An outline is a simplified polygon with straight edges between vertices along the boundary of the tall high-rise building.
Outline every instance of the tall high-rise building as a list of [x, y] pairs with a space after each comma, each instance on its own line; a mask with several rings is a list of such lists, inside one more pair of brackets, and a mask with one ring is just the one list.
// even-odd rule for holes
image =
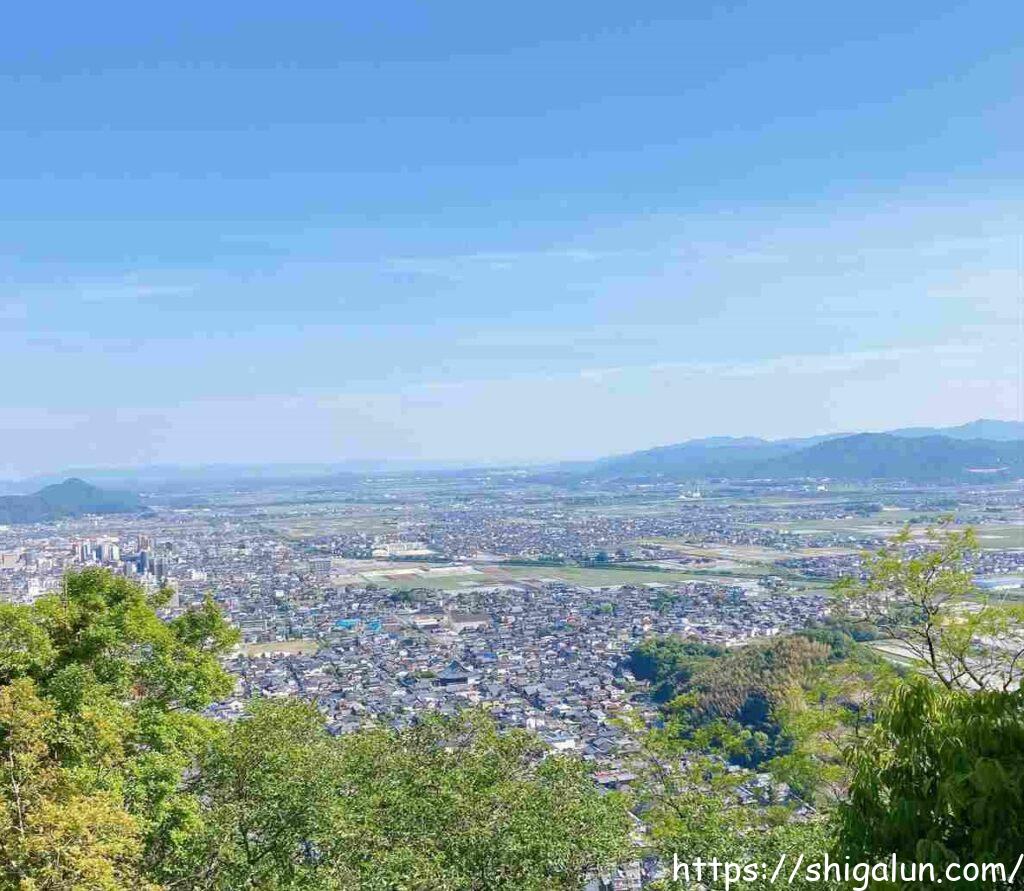
[[117, 562], [120, 558], [120, 548], [116, 543], [110, 542], [103, 542], [96, 546], [96, 554], [98, 559], [102, 562], [106, 563]]

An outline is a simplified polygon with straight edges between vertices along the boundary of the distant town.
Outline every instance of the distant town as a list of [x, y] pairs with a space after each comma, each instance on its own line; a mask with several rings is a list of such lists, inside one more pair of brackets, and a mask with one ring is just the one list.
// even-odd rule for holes
[[831, 582], [859, 570], [860, 555], [907, 525], [917, 532], [944, 517], [976, 527], [982, 549], [973, 561], [979, 584], [1008, 597], [1023, 597], [1024, 543], [1020, 485], [853, 483], [824, 480], [690, 482], [661, 479], [551, 479], [517, 471], [348, 475], [311, 484], [284, 481], [195, 487], [145, 493], [146, 511], [82, 516], [0, 529], [0, 598], [21, 604], [60, 588], [64, 572], [97, 565], [172, 594], [164, 610], [171, 616], [212, 597], [241, 633], [242, 642], [228, 662], [238, 681], [233, 695], [210, 710], [221, 717], [239, 716], [250, 697], [302, 697], [315, 702], [337, 734], [376, 720], [404, 726], [426, 711], [452, 713], [468, 704], [485, 705], [503, 726], [533, 729], [553, 750], [572, 751], [597, 763], [599, 781], [614, 785], [628, 780], [627, 759], [635, 744], [620, 718], [656, 719], [647, 688], [628, 671], [628, 653], [654, 635], [677, 635], [732, 646], [820, 623], [829, 615]]

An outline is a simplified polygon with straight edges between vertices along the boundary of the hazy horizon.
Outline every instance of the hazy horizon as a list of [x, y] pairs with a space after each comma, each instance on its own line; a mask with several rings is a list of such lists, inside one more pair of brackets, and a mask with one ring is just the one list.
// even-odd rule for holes
[[952, 3], [869, 4], [847, 9], [654, 2], [640, 10], [617, 4], [461, 8], [310, 5], [244, 11], [187, 2], [137, 15], [69, 7], [58, 20], [25, 6], [12, 10], [0, 87], [5, 109], [0, 232], [0, 371], [8, 385], [0, 405], [0, 478], [21, 478], [73, 467], [386, 461], [524, 463], [591, 458], [711, 435], [791, 437], [914, 426], [953, 426], [981, 417], [1021, 420], [1022, 99], [1018, 88], [1019, 16]]
[[[497, 461], [470, 457], [426, 459], [398, 456], [378, 458], [264, 462], [254, 461], [180, 463], [169, 462], [127, 465], [85, 465], [51, 468], [19, 477], [0, 478], [0, 482], [14, 484], [95, 474], [126, 475], [149, 473], [157, 478], [161, 472], [198, 473], [202, 471], [251, 471], [263, 469], [274, 469], [295, 474], [335, 469], [343, 472], [436, 471], [497, 467], [524, 468], [583, 462], [720, 436], [712, 434], [677, 441], [642, 444], [622, 452], [602, 452], [592, 455], [560, 456], [532, 459]], [[758, 439], [768, 442], [833, 437], [863, 433], [884, 433], [896, 428], [881, 430], [822, 431], [798, 436], [761, 437], [756, 434], [727, 434], [721, 438]], [[941, 430], [978, 422], [1022, 423], [1013, 418], [973, 418], [958, 424], [944, 425]]]

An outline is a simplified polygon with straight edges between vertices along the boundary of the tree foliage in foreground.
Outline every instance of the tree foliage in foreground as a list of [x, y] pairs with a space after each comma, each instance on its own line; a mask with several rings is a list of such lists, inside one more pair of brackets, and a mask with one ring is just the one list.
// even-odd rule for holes
[[[991, 596], [974, 585], [968, 558], [977, 544], [971, 529], [959, 530], [945, 525], [914, 542], [908, 529], [865, 562], [866, 578], [839, 586], [848, 608], [855, 617], [868, 619], [900, 645], [899, 655], [910, 655], [912, 671], [879, 698], [871, 727], [844, 747], [850, 777], [847, 794], [839, 809], [839, 849], [853, 859], [870, 859], [895, 854], [902, 859], [936, 864], [1002, 862], [1009, 872], [1024, 848], [1024, 695], [1019, 687], [1024, 673], [1024, 608]], [[1016, 885], [1024, 887], [1024, 870], [1020, 870]]]
[[[897, 687], [887, 700], [866, 739], [849, 753], [853, 773], [848, 798], [840, 808], [840, 845], [852, 859], [877, 859], [894, 853], [903, 860], [937, 863], [1002, 862], [1009, 872], [1024, 848], [1024, 695], [1020, 693], [951, 691], [916, 677]], [[1018, 886], [1024, 886], [1024, 876], [1019, 876]]]
[[545, 756], [537, 738], [524, 732], [501, 733], [485, 714], [470, 711], [454, 719], [429, 718], [407, 730], [372, 729], [333, 739], [314, 708], [294, 702], [254, 704], [252, 717], [233, 725], [206, 755], [197, 782], [203, 798], [210, 802], [206, 846], [196, 862], [206, 870], [205, 887], [317, 888], [528, 889], [576, 888], [592, 869], [612, 865], [625, 854], [630, 821], [625, 802], [619, 796], [601, 794], [578, 759]]
[[[671, 873], [676, 862], [692, 864], [699, 858], [706, 863], [712, 859], [735, 864], [774, 864], [784, 855], [793, 863], [801, 853], [808, 860], [821, 859], [832, 846], [831, 824], [826, 816], [811, 811], [801, 814], [794, 804], [773, 800], [770, 790], [764, 790], [764, 798], [750, 802], [740, 792], [754, 778], [749, 772], [730, 769], [722, 758], [710, 752], [700, 739], [686, 738], [669, 724], [664, 730], [651, 733], [645, 744], [642, 802], [646, 821], [651, 826], [650, 842], [667, 870], [658, 887], [700, 889], [707, 891], [738, 887], [735, 875], [727, 881], [725, 873], [698, 875], [694, 872]], [[744, 888], [768, 889], [773, 887], [768, 874], [761, 871], [741, 883]], [[794, 888], [823, 888], [822, 884], [808, 883], [800, 875], [790, 886]], [[720, 731], [717, 748], [728, 731]]]
[[[706, 662], [685, 682], [683, 694], [666, 707], [667, 724], [658, 739], [690, 750], [652, 760], [647, 816], [658, 851], [735, 860], [772, 859], [772, 853], [824, 853], [853, 862], [877, 862], [896, 854], [901, 861], [934, 863], [939, 877], [947, 863], [1003, 863], [1008, 875], [1024, 847], [1024, 695], [1019, 688], [1024, 650], [1021, 607], [988, 596], [974, 585], [968, 560], [974, 541], [971, 531], [942, 527], [915, 541], [907, 530], [865, 561], [865, 577], [839, 586], [846, 614], [898, 642], [897, 654], [912, 657], [912, 666], [887, 666], [873, 651], [827, 629], [800, 633], [807, 641], [832, 647], [828, 658], [792, 641], [745, 648]], [[749, 748], [744, 732], [777, 726], [774, 757], [761, 764], [814, 808], [803, 813], [768, 802], [741, 805], [737, 791], [752, 777], [724, 769], [723, 760]], [[1024, 886], [1024, 870], [1020, 870], [1016, 885]]]
[[865, 578], [861, 581], [849, 577], [837, 585], [848, 614], [855, 619], [866, 620], [894, 640], [898, 654], [908, 657], [914, 665], [948, 689], [1012, 691], [1024, 681], [1024, 605], [989, 594], [976, 587], [968, 558], [978, 545], [972, 529], [958, 529], [946, 523], [925, 532], [923, 540], [915, 540], [908, 526], [880, 551], [865, 555]]
[[544, 889], [575, 888], [595, 866], [612, 864], [625, 852], [631, 817], [620, 796], [601, 794], [578, 760], [545, 756], [534, 736], [522, 732], [501, 733], [485, 715], [473, 713], [451, 720], [431, 719], [402, 732], [376, 728], [337, 739], [328, 733], [316, 708], [297, 702], [253, 702], [250, 716], [231, 725], [206, 719], [200, 711], [234, 687], [218, 658], [236, 638], [211, 602], [168, 622], [156, 614], [167, 593], [146, 594], [138, 585], [97, 569], [69, 575], [62, 590], [29, 606], [0, 605], [0, 887], [28, 891], [170, 889]]
[[145, 887], [153, 867], [198, 818], [199, 800], [181, 788], [181, 777], [204, 746], [213, 730], [196, 712], [233, 689], [233, 680], [221, 667], [218, 656], [235, 638], [211, 602], [170, 622], [161, 621], [154, 610], [167, 600], [168, 591], [147, 595], [138, 585], [104, 571], [91, 569], [67, 577], [60, 593], [38, 599], [32, 606], [0, 606], [0, 758], [4, 766], [0, 796], [0, 876], [6, 886], [39, 889]]

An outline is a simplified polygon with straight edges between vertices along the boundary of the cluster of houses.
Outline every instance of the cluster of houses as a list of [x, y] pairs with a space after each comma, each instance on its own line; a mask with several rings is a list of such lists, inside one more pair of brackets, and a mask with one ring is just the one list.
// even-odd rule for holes
[[641, 689], [623, 665], [632, 649], [651, 635], [674, 634], [734, 644], [800, 627], [823, 617], [827, 604], [821, 595], [788, 593], [709, 582], [692, 582], [669, 586], [621, 586], [598, 589], [552, 581], [544, 584], [518, 585], [454, 592], [418, 591], [414, 603], [395, 602], [394, 594], [381, 590], [350, 591], [318, 605], [318, 632], [312, 651], [294, 652], [287, 642], [244, 646], [229, 663], [240, 679], [235, 695], [214, 710], [226, 716], [242, 713], [251, 696], [298, 696], [315, 700], [336, 732], [348, 732], [371, 720], [403, 725], [425, 712], [452, 713], [468, 705], [485, 706], [502, 725], [534, 730], [556, 750], [571, 751], [613, 765], [633, 744], [619, 721], [623, 711], [647, 707], [633, 695]]

